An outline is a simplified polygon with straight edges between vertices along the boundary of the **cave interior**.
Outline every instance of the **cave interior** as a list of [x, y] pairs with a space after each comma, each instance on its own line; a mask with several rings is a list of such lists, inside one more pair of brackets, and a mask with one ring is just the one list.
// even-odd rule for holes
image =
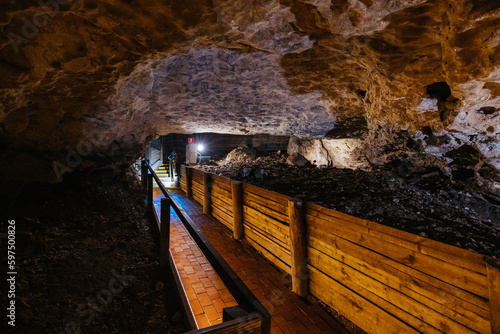
[[[127, 237], [134, 245], [141, 236], [148, 240], [139, 248], [152, 255], [157, 236], [148, 232], [143, 189], [139, 182], [141, 158], [149, 160], [157, 170], [176, 150], [179, 163], [186, 163], [186, 148], [190, 138], [205, 146], [193, 167], [312, 202], [349, 214], [499, 259], [500, 253], [500, 2], [484, 0], [257, 0], [149, 0], [42, 0], [37, 3], [2, 0], [0, 6], [0, 165], [2, 233], [6, 233], [8, 221], [17, 221], [19, 247], [26, 257], [23, 267], [36, 280], [56, 280], [50, 291], [58, 291], [56, 274], [72, 260], [52, 250], [64, 248], [91, 257], [78, 247], [102, 247], [86, 239], [89, 233], [97, 233], [104, 243], [117, 247], [116, 212], [130, 229], [140, 229]], [[24, 332], [36, 332], [33, 323], [50, 332], [56, 308], [47, 308], [45, 323], [33, 310], [18, 316]], [[21, 308], [42, 310], [33, 285], [21, 279]], [[57, 262], [45, 276], [36, 276], [37, 253]], [[162, 313], [154, 308], [157, 318], [136, 322], [132, 330], [161, 328]], [[100, 279], [76, 279], [74, 290], [85, 290]], [[119, 320], [108, 328], [101, 318], [92, 330], [106, 332], [120, 327]], [[147, 319], [148, 315], [132, 302], [121, 305]], [[175, 306], [167, 306], [171, 330], [175, 332]], [[159, 280], [152, 264], [143, 268], [152, 274], [140, 280]], [[159, 295], [152, 303], [168, 304]]]

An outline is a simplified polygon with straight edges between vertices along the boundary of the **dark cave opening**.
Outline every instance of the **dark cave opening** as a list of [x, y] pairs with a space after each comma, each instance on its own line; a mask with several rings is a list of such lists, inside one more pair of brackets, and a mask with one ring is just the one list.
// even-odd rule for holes
[[449, 85], [445, 82], [436, 82], [426, 87], [426, 92], [431, 98], [435, 98], [439, 100], [437, 101], [444, 102], [450, 95], [451, 97], [451, 89]]

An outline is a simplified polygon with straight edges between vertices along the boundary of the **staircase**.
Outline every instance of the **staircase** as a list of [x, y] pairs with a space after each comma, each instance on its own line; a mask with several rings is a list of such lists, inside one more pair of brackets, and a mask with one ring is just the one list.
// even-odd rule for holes
[[[168, 187], [172, 187], [174, 186], [174, 182], [172, 182], [171, 178], [169, 162], [165, 162], [156, 169], [155, 172], [160, 179], [164, 186], [168, 188]], [[153, 185], [154, 187], [158, 187], [156, 180], [153, 180]]]

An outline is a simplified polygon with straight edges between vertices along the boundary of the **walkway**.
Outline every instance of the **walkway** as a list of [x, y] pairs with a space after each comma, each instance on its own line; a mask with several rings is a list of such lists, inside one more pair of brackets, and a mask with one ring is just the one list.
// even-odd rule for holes
[[[270, 313], [272, 317], [272, 328], [271, 333], [317, 333], [348, 334], [345, 330], [322, 309], [320, 305], [300, 298], [290, 290], [290, 281], [286, 276], [265, 260], [253, 249], [244, 242], [240, 243], [232, 238], [232, 232], [214, 219], [203, 214], [201, 205], [185, 197], [183, 192], [179, 190], [172, 190], [173, 197], [189, 215], [216, 249]], [[218, 323], [222, 321], [222, 308], [235, 305], [234, 300], [227, 289], [208, 263], [175, 213], [172, 208], [171, 213], [171, 250], [196, 318], [199, 328]], [[154, 200], [156, 208], [163, 196], [156, 187]]]

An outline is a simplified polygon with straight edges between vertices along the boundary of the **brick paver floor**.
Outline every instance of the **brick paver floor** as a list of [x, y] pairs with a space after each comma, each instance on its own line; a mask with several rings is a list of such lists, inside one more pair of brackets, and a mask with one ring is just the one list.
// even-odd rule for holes
[[[298, 297], [291, 291], [289, 278], [260, 256], [257, 252], [244, 242], [239, 242], [233, 239], [231, 231], [211, 217], [204, 215], [201, 206], [193, 200], [186, 198], [181, 190], [171, 190], [173, 197], [189, 215], [216, 249], [270, 313], [272, 317], [271, 334], [286, 333], [317, 333], [348, 334], [318, 303]], [[171, 210], [171, 217], [172, 227], [182, 223]], [[171, 251], [176, 242], [176, 237], [172, 228], [171, 233]], [[184, 228], [184, 232], [179, 232], [180, 236], [184, 239], [188, 233]], [[220, 305], [220, 299], [216, 297], [215, 301]], [[178, 250], [185, 249], [181, 246]]]
[[[199, 329], [222, 323], [222, 312], [225, 307], [237, 306], [237, 304], [235, 300], [220, 278], [216, 273], [172, 208], [171, 207], [170, 246], [170, 250], [182, 283], [197, 325]], [[157, 215], [160, 217], [160, 200], [164, 197], [157, 187], [154, 193], [154, 203]]]

